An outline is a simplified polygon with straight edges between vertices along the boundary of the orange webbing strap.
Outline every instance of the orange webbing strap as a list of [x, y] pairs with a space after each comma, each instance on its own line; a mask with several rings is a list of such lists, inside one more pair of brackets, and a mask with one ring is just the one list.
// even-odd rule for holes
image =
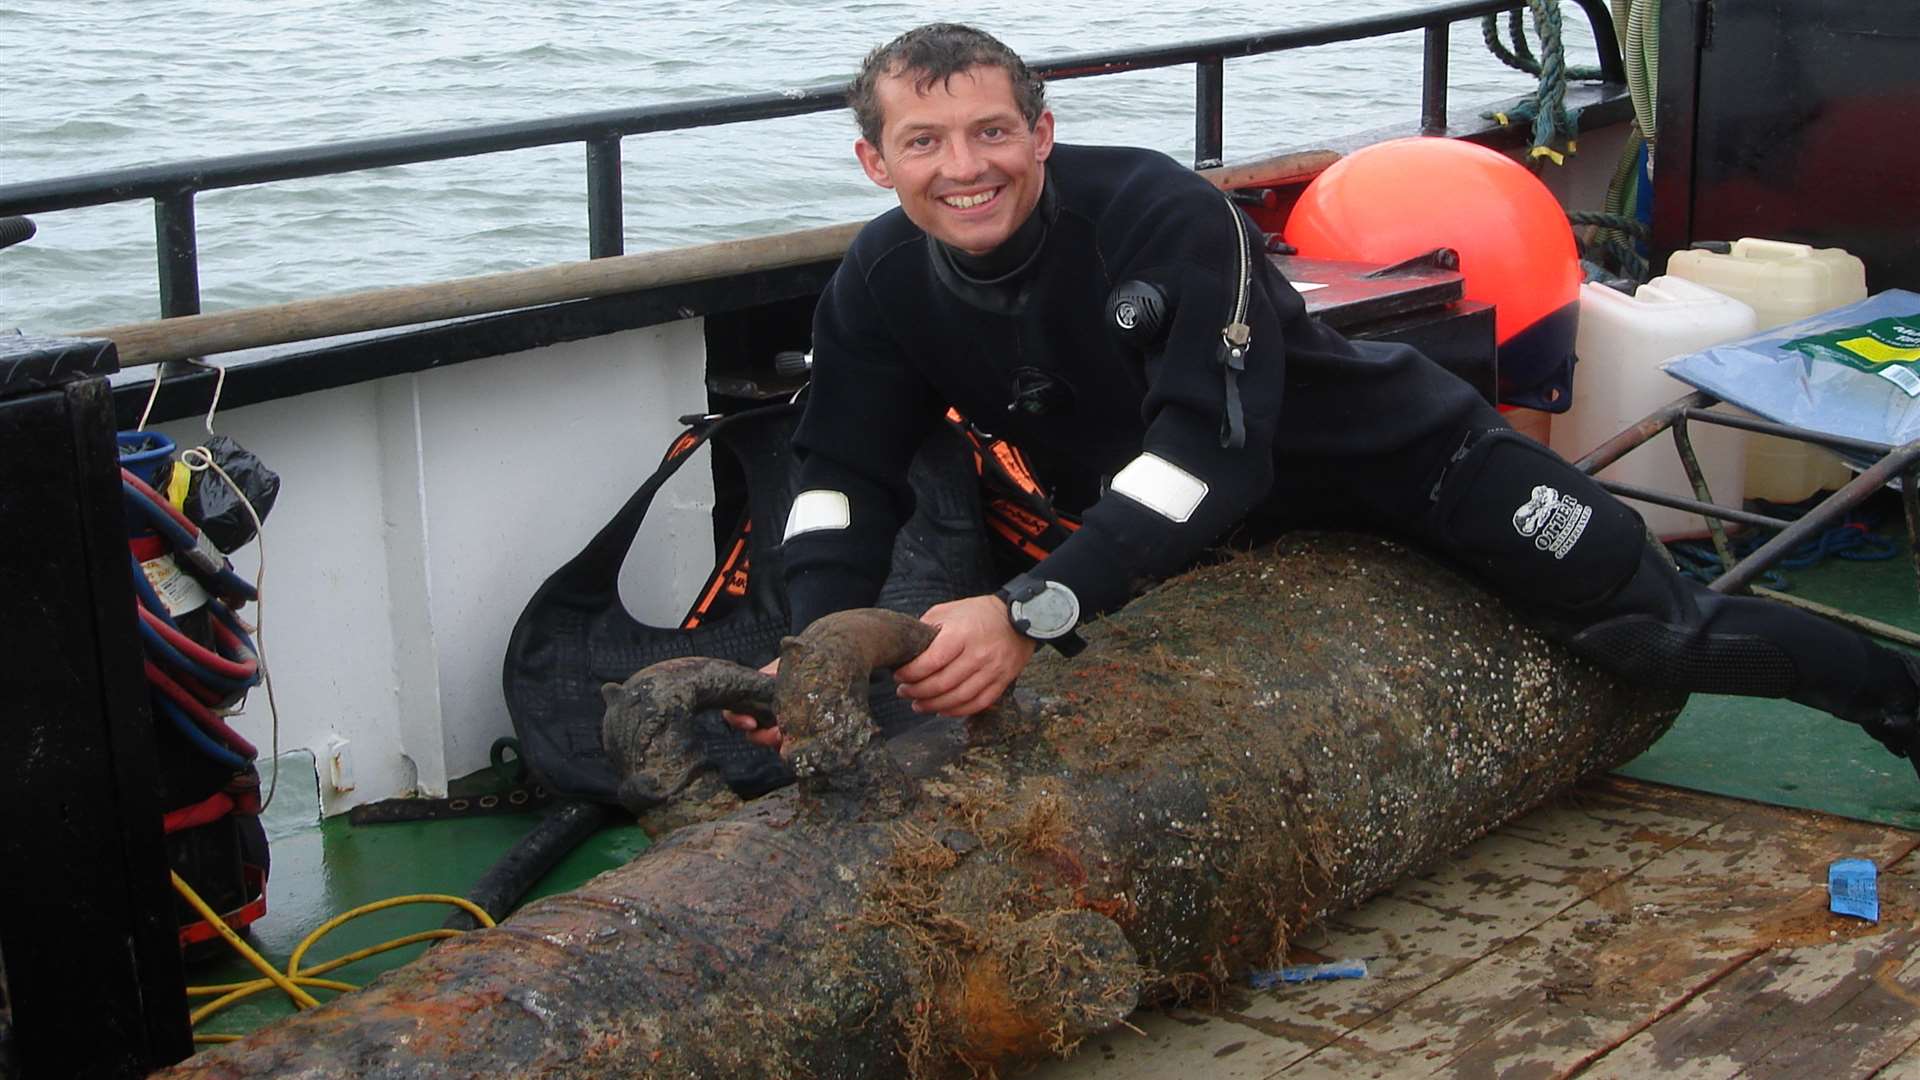
[[[748, 542], [751, 526], [751, 514], [744, 511], [725, 549], [725, 555], [716, 565], [707, 583], [702, 587], [695, 602], [680, 621], [679, 629], [691, 630], [725, 611], [731, 602], [746, 597], [750, 565]], [[660, 468], [665, 469], [677, 460], [703, 444], [710, 418], [703, 418], [678, 435], [663, 456]]]
[[954, 409], [948, 409], [946, 420], [972, 447], [975, 464], [983, 484], [983, 516], [991, 534], [1026, 559], [1036, 562], [1044, 558], [1079, 527], [1078, 521], [1055, 510], [1022, 452], [1013, 444], [979, 430]]
[[748, 538], [751, 528], [751, 515], [743, 515], [740, 526], [736, 529], [725, 556], [716, 566], [707, 584], [701, 591], [698, 599], [682, 620], [680, 629], [691, 630], [701, 625], [711, 614], [717, 602], [723, 597], [738, 599], [746, 595], [749, 575]]

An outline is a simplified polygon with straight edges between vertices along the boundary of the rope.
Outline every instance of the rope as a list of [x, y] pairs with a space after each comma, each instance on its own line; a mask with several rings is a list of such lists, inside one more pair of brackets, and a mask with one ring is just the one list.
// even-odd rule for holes
[[1521, 11], [1517, 8], [1508, 14], [1513, 45], [1510, 49], [1500, 38], [1497, 13], [1488, 15], [1482, 20], [1483, 37], [1490, 51], [1506, 65], [1539, 77], [1536, 92], [1520, 101], [1510, 112], [1487, 114], [1504, 127], [1527, 122], [1534, 133], [1528, 161], [1564, 164], [1565, 156], [1576, 151], [1577, 118], [1564, 104], [1568, 80], [1595, 80], [1603, 77], [1598, 67], [1566, 65], [1562, 20], [1558, 0], [1527, 0], [1536, 35], [1541, 41], [1541, 56], [1536, 58], [1528, 43]]
[[[1483, 40], [1490, 52], [1509, 67], [1538, 77], [1539, 71], [1537, 61], [1531, 63], [1522, 60], [1507, 48], [1501, 37], [1497, 13], [1485, 16], [1482, 21]], [[1516, 32], [1521, 48], [1526, 49], [1524, 37]], [[1518, 15], [1517, 8], [1513, 15]]]
[[271, 804], [276, 793], [279, 775], [280, 724], [270, 668], [266, 659], [264, 627], [264, 589], [267, 565], [263, 519], [239, 485], [213, 458], [212, 453], [203, 445], [188, 449], [179, 456], [182, 462], [192, 472], [212, 471], [224, 482], [238, 500], [254, 527], [258, 566], [253, 586], [256, 594], [253, 624], [252, 645], [266, 692], [271, 726], [270, 775], [268, 790], [261, 802], [262, 813]]
[[[1759, 578], [1758, 584], [1780, 591], [1787, 591], [1792, 585], [1781, 571], [1808, 568], [1830, 558], [1861, 562], [1890, 560], [1899, 554], [1899, 546], [1894, 539], [1876, 533], [1881, 517], [1877, 512], [1856, 508], [1840, 523], [1815, 535], [1783, 556]], [[1686, 540], [1667, 545], [1682, 573], [1701, 581], [1709, 583], [1725, 571], [1710, 544]], [[1735, 557], [1743, 558], [1777, 535], [1777, 531], [1757, 529], [1729, 538]], [[1809, 502], [1817, 506], [1818, 499]]]
[[[1509, 11], [1509, 31], [1515, 42], [1511, 51], [1500, 37], [1497, 13], [1486, 15], [1482, 21], [1483, 38], [1490, 52], [1508, 66], [1535, 76], [1541, 75], [1541, 63], [1534, 55], [1524, 33], [1524, 16], [1519, 8]], [[1550, 53], [1561, 48], [1561, 29], [1563, 25], [1557, 0], [1527, 0], [1528, 7], [1533, 10], [1537, 33], [1541, 33], [1543, 48]], [[1567, 69], [1566, 77], [1578, 81], [1597, 81], [1603, 78], [1602, 70], [1597, 66], [1580, 65]], [[1627, 3], [1636, 2], [1657, 12], [1658, 0], [1614, 0], [1616, 26], [1625, 25], [1620, 11]], [[1544, 12], [1551, 29], [1551, 37], [1538, 29]]]
[[[1589, 230], [1575, 235], [1583, 257], [1600, 264], [1637, 284], [1647, 282], [1650, 272], [1650, 263], [1638, 251], [1636, 244], [1645, 242], [1649, 236], [1648, 226], [1629, 214], [1574, 210], [1566, 213], [1571, 225]], [[1603, 254], [1610, 258], [1598, 258]]]
[[[1644, 147], [1650, 152], [1657, 67], [1659, 0], [1610, 0], [1610, 10], [1616, 29], [1623, 31], [1623, 58], [1636, 118], [1609, 183], [1603, 212], [1569, 212], [1583, 258], [1591, 263], [1590, 275], [1624, 287], [1621, 279], [1644, 284], [1652, 270], [1643, 251], [1649, 233], [1635, 216], [1640, 184], [1639, 158]], [[1604, 77], [1598, 67], [1567, 67], [1559, 0], [1526, 0], [1541, 47], [1538, 58], [1529, 45], [1520, 8], [1507, 12], [1511, 47], [1501, 38], [1498, 12], [1482, 18], [1483, 38], [1490, 52], [1508, 66], [1538, 77], [1536, 92], [1517, 103], [1510, 112], [1487, 114], [1503, 126], [1527, 122], [1533, 131], [1527, 162], [1537, 169], [1546, 161], [1560, 166], [1577, 148], [1578, 117], [1564, 105], [1568, 79], [1592, 80]]]

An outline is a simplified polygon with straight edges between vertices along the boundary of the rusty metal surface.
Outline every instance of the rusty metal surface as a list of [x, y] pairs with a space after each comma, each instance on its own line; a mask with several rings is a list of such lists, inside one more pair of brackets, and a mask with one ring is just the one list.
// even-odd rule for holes
[[[1665, 729], [1679, 702], [1626, 689], [1540, 639], [1497, 603], [1432, 562], [1380, 540], [1338, 536], [1296, 540], [1275, 553], [1237, 558], [1170, 583], [1089, 629], [1090, 648], [1073, 662], [1050, 656], [1028, 668], [1018, 700], [952, 743], [965, 752], [926, 755], [891, 788], [823, 782], [796, 787], [675, 832], [630, 865], [435, 951], [364, 990], [187, 1063], [173, 1076], [554, 1076], [875, 1077], [948, 1075], [1063, 1051], [1123, 1018], [1136, 1002], [1193, 994], [1285, 954], [1288, 943], [1326, 913], [1347, 908], [1585, 777], [1634, 755]], [[816, 733], [853, 720], [782, 716], [785, 723]], [[824, 766], [823, 781], [856, 767], [843, 755]]]

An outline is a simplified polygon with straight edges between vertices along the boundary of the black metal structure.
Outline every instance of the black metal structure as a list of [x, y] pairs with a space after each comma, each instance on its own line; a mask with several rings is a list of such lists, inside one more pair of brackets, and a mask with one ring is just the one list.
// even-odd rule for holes
[[1845, 248], [1865, 261], [1869, 288], [1920, 287], [1920, 249], [1910, 229], [1886, 228], [1897, 208], [1912, 205], [1915, 177], [1920, 175], [1920, 144], [1910, 136], [1920, 125], [1920, 5], [1872, 0], [1825, 0], [1816, 4], [1784, 0], [1667, 0], [1662, 9], [1653, 229], [1655, 266], [1693, 241], [1736, 239], [1748, 235]]
[[[625, 136], [792, 116], [843, 108], [844, 79], [776, 92], [658, 106], [590, 112], [548, 119], [348, 141], [304, 148], [235, 155], [0, 186], [0, 216], [35, 214], [138, 199], [155, 201], [162, 316], [192, 314], [200, 309], [193, 201], [197, 192], [567, 143], [585, 143], [590, 257], [602, 257], [622, 252], [620, 140]], [[1196, 157], [1202, 165], [1220, 161], [1224, 60], [1419, 30], [1427, 32], [1421, 120], [1423, 130], [1444, 130], [1446, 113], [1445, 36], [1452, 23], [1524, 7], [1522, 0], [1458, 0], [1426, 9], [1310, 27], [1181, 43], [1156, 48], [1078, 54], [1039, 62], [1034, 67], [1046, 79], [1059, 80], [1186, 65], [1196, 67]], [[1605, 0], [1577, 0], [1592, 28], [1605, 82], [1624, 86], [1624, 66]]]
[[0, 727], [0, 757], [9, 769], [0, 802], [0, 941], [18, 1061], [24, 1077], [131, 1077], [180, 1059], [191, 1050], [180, 955], [153, 766], [155, 752], [135, 623], [112, 408], [104, 376], [117, 367], [111, 342], [0, 337], [0, 458], [10, 463], [6, 499], [0, 499], [0, 533], [9, 556], [0, 563], [0, 592], [9, 598], [7, 619], [0, 620], [1, 695], [8, 705]]

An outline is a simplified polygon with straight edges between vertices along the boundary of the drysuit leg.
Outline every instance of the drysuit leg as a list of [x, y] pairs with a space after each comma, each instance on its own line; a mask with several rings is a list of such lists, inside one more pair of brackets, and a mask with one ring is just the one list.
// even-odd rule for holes
[[1915, 717], [1920, 668], [1851, 629], [1788, 606], [1757, 598], [1721, 595], [1679, 574], [1662, 550], [1649, 540], [1638, 514], [1552, 452], [1508, 429], [1469, 432], [1433, 489], [1426, 526], [1441, 548], [1476, 569], [1511, 598], [1541, 615], [1558, 637], [1573, 650], [1640, 684], [1684, 691], [1787, 698], [1861, 725], [1901, 757], [1920, 749]]

